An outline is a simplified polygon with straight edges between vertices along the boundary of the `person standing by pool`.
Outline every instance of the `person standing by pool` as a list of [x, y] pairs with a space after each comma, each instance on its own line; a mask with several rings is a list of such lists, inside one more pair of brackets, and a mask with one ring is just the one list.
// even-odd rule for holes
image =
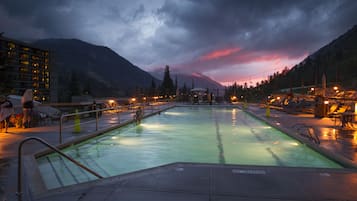
[[1, 127], [0, 132], [2, 132], [2, 126], [4, 121], [5, 133], [7, 133], [8, 127], [10, 122], [10, 118], [13, 113], [14, 113], [13, 106], [13, 105], [10, 100], [9, 100], [4, 96], [0, 96], [0, 121]]
[[135, 121], [136, 119], [137, 124], [140, 124], [142, 116], [143, 116], [143, 112], [141, 108], [140, 106], [136, 112], [135, 117]]
[[22, 97], [21, 101], [23, 108], [23, 113], [22, 126], [23, 128], [27, 128], [30, 127], [31, 119], [32, 115], [33, 103], [33, 94], [32, 89], [27, 89], [24, 93]]

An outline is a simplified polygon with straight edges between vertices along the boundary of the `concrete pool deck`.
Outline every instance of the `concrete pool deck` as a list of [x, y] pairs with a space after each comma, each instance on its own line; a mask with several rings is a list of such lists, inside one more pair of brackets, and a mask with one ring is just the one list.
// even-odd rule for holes
[[[33, 200], [131, 200], [357, 200], [357, 175], [357, 171], [353, 169], [338, 170], [334, 169], [300, 168], [266, 167], [230, 165], [195, 164], [178, 163], [169, 165], [87, 183], [49, 191], [44, 194], [36, 195]], [[313, 127], [320, 138], [320, 146], [356, 164], [356, 156], [355, 152], [356, 142], [353, 131], [345, 131], [336, 127], [331, 119], [317, 119], [310, 115], [293, 115], [278, 111], [272, 110], [269, 118], [265, 117], [265, 109], [255, 105], [250, 105], [246, 110], [263, 119], [273, 124], [292, 130], [299, 128], [295, 125], [302, 124]], [[17, 177], [17, 150], [19, 142], [27, 137], [34, 136], [42, 138], [54, 145], [58, 144], [58, 125], [24, 129], [10, 128], [8, 134], [0, 133], [0, 148], [1, 152], [0, 161], [0, 200], [17, 200], [15, 193], [17, 189], [16, 181]], [[30, 155], [38, 152], [46, 147], [35, 142], [24, 145], [23, 155]], [[116, 115], [107, 117], [103, 116], [100, 121], [100, 129], [119, 124]], [[63, 134], [64, 141], [69, 141], [81, 137], [82, 134], [73, 134], [73, 128], [69, 127]], [[94, 123], [82, 124], [82, 129], [86, 133], [95, 132]], [[124, 113], [120, 115], [121, 122], [132, 121], [133, 113]]]

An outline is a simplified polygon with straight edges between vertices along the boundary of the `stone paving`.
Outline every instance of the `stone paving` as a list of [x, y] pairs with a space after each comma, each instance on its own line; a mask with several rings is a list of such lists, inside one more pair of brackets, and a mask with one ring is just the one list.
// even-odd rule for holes
[[[355, 169], [348, 169], [343, 171], [308, 168], [303, 169], [297, 168], [205, 165], [189, 164], [178, 163], [135, 173], [102, 180], [76, 187], [70, 187], [48, 193], [35, 199], [40, 200], [127, 200], [328, 200], [357, 200], [357, 194], [354, 190], [357, 186], [357, 174]], [[342, 158], [352, 165], [356, 164], [356, 152], [357, 136], [354, 131], [348, 131], [340, 128], [334, 120], [326, 118], [320, 119], [315, 118], [311, 115], [292, 115], [279, 111], [271, 110], [270, 117], [266, 117], [266, 109], [256, 105], [249, 105], [247, 111], [258, 117], [283, 130], [287, 130], [294, 135], [299, 136], [303, 131], [302, 127], [312, 128], [321, 141], [320, 145], [313, 145], [324, 149]], [[23, 129], [10, 128], [8, 133], [0, 133], [0, 201], [9, 200], [17, 200], [15, 193], [17, 189], [16, 181], [17, 175], [17, 151], [19, 142], [27, 137], [37, 136], [55, 145], [59, 144], [59, 129], [58, 122], [53, 122], [52, 124], [35, 128]], [[81, 133], [73, 133], [73, 124], [69, 122], [65, 124], [63, 134], [63, 141], [67, 142], [91, 133], [96, 132], [94, 119], [88, 119], [81, 122]], [[119, 123], [133, 121], [133, 112], [124, 112], [119, 114], [105, 114], [100, 118], [99, 130], [115, 126]], [[36, 142], [28, 142], [24, 147], [23, 151], [24, 155], [34, 154], [45, 148]], [[158, 111], [148, 108], [146, 114]], [[163, 106], [156, 109], [162, 109], [168, 106]], [[310, 141], [302, 137], [306, 142]]]

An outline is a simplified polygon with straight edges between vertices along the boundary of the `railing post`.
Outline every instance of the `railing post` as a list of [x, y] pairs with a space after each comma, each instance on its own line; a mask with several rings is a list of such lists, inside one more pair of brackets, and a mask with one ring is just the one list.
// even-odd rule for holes
[[16, 194], [17, 198], [18, 196], [18, 201], [22, 201], [22, 159], [21, 155], [22, 156], [21, 152], [22, 148], [22, 144], [27, 140], [25, 140], [21, 142], [18, 149], [18, 173], [17, 171], [18, 175], [17, 184], [18, 186]]
[[60, 124], [59, 137], [59, 144], [62, 144], [62, 127], [63, 115], [61, 115], [60, 120]]
[[[120, 110], [119, 109], [117, 110], [117, 114], [118, 114], [118, 123], [120, 123]], [[119, 108], [119, 107], [118, 107]]]
[[96, 131], [98, 131], [98, 111], [97, 110], [95, 111], [96, 115]]

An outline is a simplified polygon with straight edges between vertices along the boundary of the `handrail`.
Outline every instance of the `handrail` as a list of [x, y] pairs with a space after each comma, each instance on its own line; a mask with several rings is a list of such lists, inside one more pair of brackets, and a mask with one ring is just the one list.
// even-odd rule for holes
[[320, 144], [320, 140], [318, 136], [318, 134], [317, 136], [315, 132], [311, 132], [311, 128], [313, 131], [313, 128], [311, 127], [309, 127], [308, 130], [309, 135], [313, 140], [316, 144]]
[[[121, 109], [123, 108], [127, 108], [129, 111], [131, 107], [133, 110], [135, 106], [136, 107], [143, 107], [143, 111], [145, 108], [145, 106], [143, 105], [129, 105], [127, 106], [121, 106], [106, 108], [101, 109], [93, 110], [86, 111], [73, 113], [67, 114], [62, 114], [60, 118], [59, 133], [59, 144], [62, 144], [62, 134], [63, 120], [65, 117], [69, 117], [79, 115], [93, 113], [95, 112], [96, 114], [96, 131], [98, 131], [98, 118], [99, 120], [98, 112], [104, 111], [115, 110]], [[154, 108], [154, 107], [153, 104], [151, 109], [153, 112]]]
[[[311, 130], [309, 130], [314, 128], [310, 126], [309, 126], [304, 123], [297, 123], [292, 126], [291, 127], [297, 130], [299, 134], [303, 136], [304, 137], [306, 137], [310, 140], [311, 140], [317, 144], [320, 144], [320, 140], [318, 136], [315, 132], [311, 132]], [[303, 128], [305, 128], [307, 131], [307, 136], [306, 135], [306, 134], [299, 133], [301, 132], [299, 131]]]
[[[65, 117], [69, 117], [79, 115], [93, 113], [95, 112], [96, 114], [96, 131], [98, 131], [98, 118], [99, 120], [98, 112], [105, 111], [114, 110], [118, 110], [123, 108], [127, 108], [128, 110], [132, 109], [136, 109], [136, 107], [142, 107], [143, 112], [147, 106], [143, 104], [133, 104], [131, 105], [123, 106], [119, 106], [107, 108], [86, 111], [73, 113], [67, 114], [62, 114], [60, 118], [59, 131], [59, 144], [62, 144], [62, 134], [63, 120]], [[151, 110], [153, 113], [155, 105], [151, 104], [147, 105], [150, 106], [151, 106]]]
[[64, 153], [54, 146], [48, 143], [42, 139], [37, 137], [30, 137], [21, 141], [19, 145], [18, 152], [18, 182], [17, 180], [18, 189], [17, 187], [18, 190], [16, 194], [18, 198], [19, 201], [22, 201], [22, 173], [21, 175], [22, 169], [22, 157], [21, 159], [22, 154], [21, 153], [23, 144], [28, 141], [33, 140], [35, 140], [50, 148], [62, 156], [69, 160], [76, 165], [81, 168], [92, 174], [98, 178], [102, 179], [103, 177], [97, 173], [85, 166], [69, 156]]
[[123, 108], [120, 106], [117, 107], [113, 107], [100, 109], [87, 111], [73, 113], [67, 114], [62, 114], [60, 118], [60, 122], [59, 135], [59, 144], [62, 144], [62, 130], [63, 120], [65, 117], [69, 117], [79, 115], [93, 113], [95, 112], [96, 114], [96, 132], [98, 129], [98, 112], [112, 110]]

